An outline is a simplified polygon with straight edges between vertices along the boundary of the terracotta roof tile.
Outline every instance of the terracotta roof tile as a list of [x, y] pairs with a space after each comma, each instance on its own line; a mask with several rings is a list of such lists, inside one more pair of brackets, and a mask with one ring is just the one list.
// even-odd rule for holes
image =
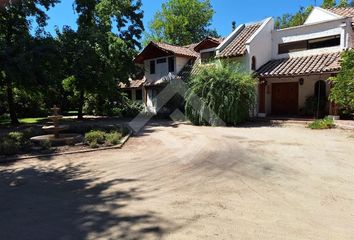
[[192, 49], [191, 49], [187, 47], [173, 45], [165, 43], [154, 42], [150, 42], [143, 50], [142, 52], [141, 52], [135, 57], [134, 62], [136, 63], [140, 63], [140, 64], [151, 55], [151, 52], [157, 52], [154, 50], [158, 49], [167, 54], [182, 56], [194, 58], [196, 58], [200, 55]]
[[145, 81], [146, 81], [145, 76], [143, 79], [135, 80], [131, 80], [127, 83], [122, 83], [122, 82], [118, 84], [118, 87], [122, 89], [131, 89], [138, 88], [142, 87]]
[[340, 70], [340, 63], [341, 55], [340, 51], [335, 53], [330, 53], [318, 55], [299, 57], [294, 58], [280, 59], [272, 60], [267, 63], [257, 70], [258, 75], [262, 77], [292, 76], [299, 75], [318, 73], [330, 72], [334, 72]]
[[335, 14], [345, 17], [351, 17], [353, 22], [354, 22], [354, 8], [352, 7], [339, 7], [337, 8], [332, 8], [326, 9], [329, 11]]
[[172, 52], [177, 55], [187, 56], [192, 57], [198, 57], [198, 53], [190, 49], [190, 48], [173, 45], [165, 43], [159, 43], [155, 42], [154, 44], [160, 48], [161, 49]]
[[258, 30], [261, 25], [260, 23], [258, 24], [254, 24], [246, 26], [241, 31], [232, 41], [232, 42], [227, 45], [219, 54], [218, 57], [222, 58], [231, 57], [243, 56], [246, 52], [246, 43], [253, 34]]

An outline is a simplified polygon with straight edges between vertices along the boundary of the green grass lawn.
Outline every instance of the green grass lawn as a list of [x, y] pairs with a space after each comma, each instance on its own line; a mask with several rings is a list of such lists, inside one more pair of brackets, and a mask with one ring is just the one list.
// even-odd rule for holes
[[[43, 123], [47, 121], [47, 117], [33, 117], [29, 118], [20, 118], [19, 120], [20, 124], [38, 124]], [[10, 118], [8, 114], [6, 114], [0, 116], [0, 126], [5, 126], [10, 124], [11, 122]], [[69, 111], [65, 113], [65, 116], [75, 116], [77, 115], [77, 111]], [[68, 122], [72, 122], [76, 120], [74, 119], [62, 119], [61, 122], [63, 123]]]
[[5, 125], [10, 124], [10, 119], [8, 115], [1, 115], [0, 118], [0, 125]]
[[[37, 124], [42, 123], [48, 119], [44, 117], [41, 117], [37, 118], [20, 118], [19, 121], [22, 124]], [[7, 115], [3, 115], [5, 116], [0, 116], [0, 125], [5, 125], [5, 126], [10, 124], [11, 122], [10, 117]]]
[[21, 122], [19, 123], [24, 124], [36, 124], [41, 123], [46, 120], [48, 119], [46, 118], [23, 118], [18, 120]]

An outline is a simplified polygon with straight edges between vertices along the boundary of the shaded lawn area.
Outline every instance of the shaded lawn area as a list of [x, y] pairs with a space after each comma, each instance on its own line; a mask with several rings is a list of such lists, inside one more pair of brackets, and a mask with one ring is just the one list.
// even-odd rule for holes
[[[20, 118], [18, 119], [21, 125], [22, 124], [37, 124], [42, 123], [47, 121], [47, 118], [45, 117], [32, 117], [28, 118]], [[9, 115], [5, 114], [0, 116], [0, 125], [9, 125], [11, 123], [11, 119], [10, 119]]]
[[[25, 124], [23, 125], [30, 124], [41, 124], [45, 123], [49, 121], [47, 117], [33, 117], [31, 118], [19, 118], [20, 125], [21, 124]], [[11, 123], [11, 121], [9, 117], [5, 116], [1, 116], [0, 119], [0, 126], [9, 126]], [[61, 123], [70, 122], [74, 121], [76, 119], [63, 119], [62, 118]], [[72, 116], [74, 115], [70, 115], [68, 116]]]

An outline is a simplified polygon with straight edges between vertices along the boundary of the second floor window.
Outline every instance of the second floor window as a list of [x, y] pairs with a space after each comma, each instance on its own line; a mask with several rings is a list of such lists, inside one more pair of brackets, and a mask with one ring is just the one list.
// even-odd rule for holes
[[162, 58], [157, 60], [157, 64], [167, 63], [166, 62], [166, 58]]
[[251, 69], [254, 71], [258, 70], [256, 69], [257, 67], [256, 62], [256, 58], [254, 55], [252, 58]]
[[150, 61], [150, 74], [155, 74], [156, 72], [156, 68], [155, 61]]
[[314, 39], [300, 41], [281, 44], [279, 44], [278, 50], [278, 54], [290, 53], [295, 52], [313, 49], [324, 48], [329, 47], [340, 46], [340, 35], [334, 35], [336, 36], [332, 36]]
[[211, 51], [209, 52], [202, 52], [201, 55], [201, 59], [202, 63], [207, 63], [211, 61], [216, 55], [215, 51]]
[[175, 62], [174, 57], [169, 57], [168, 60], [168, 71], [170, 72], [174, 72], [175, 70]]

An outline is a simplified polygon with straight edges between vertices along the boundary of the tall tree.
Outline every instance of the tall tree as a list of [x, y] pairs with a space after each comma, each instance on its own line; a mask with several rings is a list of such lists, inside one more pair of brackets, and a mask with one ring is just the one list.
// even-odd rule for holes
[[28, 84], [33, 77], [32, 73], [31, 56], [32, 51], [31, 46], [32, 37], [30, 31], [32, 27], [32, 19], [35, 19], [38, 26], [37, 29], [37, 35], [42, 32], [48, 18], [45, 11], [56, 4], [60, 0], [33, 0], [31, 1], [1, 1], [0, 12], [0, 44], [2, 45], [0, 49], [0, 68], [2, 81], [5, 83], [6, 89], [8, 107], [12, 124], [18, 124], [14, 99], [14, 88], [24, 84]]
[[[299, 11], [294, 14], [291, 14], [287, 13], [276, 19], [275, 26], [278, 29], [297, 26], [301, 25], [304, 23], [311, 12], [313, 8], [312, 4], [311, 6], [304, 8], [306, 7], [300, 7]], [[322, 4], [321, 5], [322, 8], [345, 7], [354, 7], [354, 2], [353, 0], [349, 2], [348, 0], [339, 0], [338, 4], [337, 5], [336, 0], [323, 0]]]
[[[323, 2], [321, 6], [323, 8], [331, 8], [336, 6], [336, 0], [323, 0]], [[342, 0], [341, 2], [343, 2]]]
[[75, 5], [76, 12], [78, 13], [78, 29], [76, 32], [66, 27], [61, 34], [58, 32], [59, 39], [67, 66], [67, 77], [63, 82], [64, 88], [73, 92], [77, 102], [79, 119], [83, 118], [83, 107], [85, 100], [85, 95], [90, 94], [95, 94], [103, 98], [109, 96], [111, 92], [116, 90], [117, 80], [124, 81], [134, 69], [134, 65], [132, 60], [137, 48], [141, 47], [140, 46], [139, 40], [144, 29], [142, 21], [143, 13], [141, 10], [141, 0], [128, 0], [76, 0]]
[[302, 25], [304, 23], [311, 12], [313, 8], [313, 6], [306, 7], [308, 8], [300, 7], [300, 8], [298, 12], [294, 14], [285, 14], [280, 17], [277, 18], [275, 23], [275, 27], [278, 29], [286, 28], [291, 27]]
[[349, 5], [348, 1], [346, 0], [340, 0], [338, 4], [338, 7], [348, 7]]
[[150, 33], [147, 34], [146, 39], [149, 40], [161, 41], [178, 45], [186, 45], [197, 42], [208, 36], [213, 36], [217, 37], [218, 35], [216, 31], [210, 29], [212, 19], [215, 12], [214, 11], [209, 0], [169, 0], [162, 5], [162, 10], [156, 13], [153, 20], [150, 24]]

